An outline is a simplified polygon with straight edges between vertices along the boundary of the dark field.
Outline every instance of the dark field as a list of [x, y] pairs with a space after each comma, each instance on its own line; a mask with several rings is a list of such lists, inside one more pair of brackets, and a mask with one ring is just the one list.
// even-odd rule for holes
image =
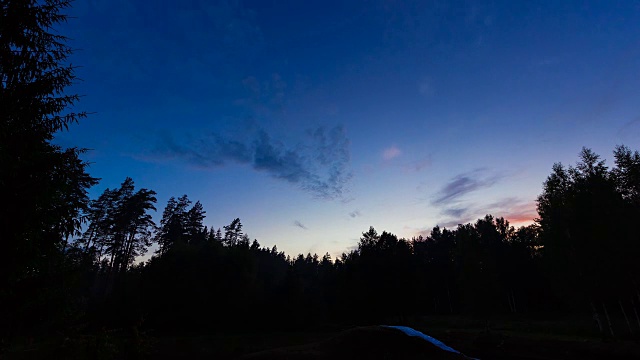
[[[61, 335], [39, 340], [24, 340], [10, 347], [3, 358], [10, 359], [86, 359], [253, 359], [258, 360], [281, 359], [451, 359], [460, 358], [423, 345], [423, 340], [406, 336], [398, 331], [373, 327], [336, 327], [310, 331], [263, 333], [224, 333], [220, 331], [207, 334], [158, 334], [151, 331], [137, 333], [132, 330], [101, 332], [91, 335], [65, 337]], [[637, 339], [615, 340], [598, 338], [590, 327], [591, 323], [573, 319], [558, 321], [526, 320], [503, 320], [491, 322], [488, 328], [486, 321], [459, 317], [433, 317], [412, 323], [412, 327], [439, 340], [470, 357], [486, 359], [640, 359], [640, 343]]]

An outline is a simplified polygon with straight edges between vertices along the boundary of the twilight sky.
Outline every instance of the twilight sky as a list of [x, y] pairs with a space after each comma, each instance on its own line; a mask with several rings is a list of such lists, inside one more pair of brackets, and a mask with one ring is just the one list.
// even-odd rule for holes
[[640, 141], [640, 2], [633, 1], [326, 1], [78, 0], [69, 12], [74, 18], [60, 30], [78, 50], [71, 59], [82, 81], [71, 89], [83, 95], [79, 108], [96, 113], [56, 138], [62, 145], [92, 148], [84, 158], [91, 162], [90, 174], [103, 179], [91, 192], [94, 199], [106, 188], [116, 188], [128, 175], [140, 186], [158, 191], [158, 219], [169, 197], [185, 194], [202, 202], [207, 212], [206, 225], [221, 227], [240, 217], [249, 236], [291, 254], [314, 252], [336, 255], [354, 246], [370, 225], [407, 237], [428, 232], [435, 224], [450, 227], [490, 214], [507, 218], [516, 225], [527, 224], [536, 216], [534, 202], [554, 161], [573, 165], [582, 146], [588, 146], [610, 161], [614, 145], [625, 144], [636, 150]]

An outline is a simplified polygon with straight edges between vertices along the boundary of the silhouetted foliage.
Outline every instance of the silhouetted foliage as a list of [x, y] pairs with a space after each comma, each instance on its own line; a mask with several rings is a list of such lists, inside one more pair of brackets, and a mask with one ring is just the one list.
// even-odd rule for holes
[[190, 242], [192, 243], [205, 241], [207, 236], [206, 228], [204, 229], [203, 221], [205, 212], [200, 202], [196, 202], [192, 208], [187, 209], [191, 203], [186, 194], [179, 198], [171, 197], [165, 209], [159, 226], [156, 231], [155, 240], [159, 246], [158, 253], [164, 253], [177, 244]]
[[106, 189], [97, 201], [91, 203], [90, 212], [90, 222], [87, 230], [83, 236], [78, 242], [98, 262], [106, 261], [109, 272], [125, 272], [137, 256], [144, 255], [151, 244], [152, 234], [154, 223], [148, 210], [156, 210], [154, 206], [156, 200], [154, 191], [146, 189], [135, 190], [132, 178], [127, 178], [121, 185], [119, 189]]
[[556, 291], [567, 302], [566, 306], [591, 308], [596, 319], [600, 317], [599, 312], [604, 312], [606, 318], [614, 305], [624, 309], [623, 303], [630, 304], [639, 293], [638, 283], [639, 267], [637, 259], [640, 254], [640, 234], [636, 225], [640, 209], [637, 199], [639, 156], [622, 145], [615, 149], [615, 167], [610, 171], [599, 156], [585, 147], [580, 154], [580, 161], [573, 167], [566, 168], [559, 164], [554, 165], [552, 173], [544, 184], [544, 190], [538, 199], [539, 221], [543, 248], [542, 253]]
[[75, 81], [74, 67], [66, 62], [72, 51], [66, 44], [67, 38], [56, 33], [54, 27], [67, 19], [62, 12], [69, 5], [69, 1], [59, 0], [40, 1], [2, 0], [0, 8], [0, 195], [2, 202], [0, 253], [0, 299], [1, 306], [0, 323], [9, 326], [14, 333], [23, 327], [55, 319], [58, 312], [49, 312], [50, 307], [64, 308], [65, 297], [69, 292], [61, 282], [70, 265], [65, 263], [63, 256], [68, 250], [68, 239], [80, 231], [88, 200], [87, 189], [98, 181], [86, 173], [87, 163], [79, 159], [85, 149], [71, 148], [66, 149], [51, 143], [56, 132], [63, 130], [86, 115], [69, 110], [79, 99], [78, 95], [65, 93], [65, 89]]
[[[298, 328], [330, 323], [373, 323], [403, 321], [411, 317], [429, 314], [469, 314], [488, 319], [495, 315], [508, 313], [589, 312], [592, 304], [597, 304], [598, 311], [618, 300], [631, 312], [636, 310], [632, 297], [636, 290], [638, 269], [634, 260], [638, 254], [638, 233], [631, 224], [638, 211], [634, 178], [638, 170], [637, 154], [620, 146], [616, 151], [616, 167], [609, 171], [593, 152], [584, 148], [579, 164], [567, 169], [559, 164], [555, 165], [538, 200], [539, 219], [534, 224], [516, 229], [507, 220], [488, 215], [474, 223], [462, 224], [454, 229], [435, 227], [428, 236], [406, 240], [384, 231], [380, 234], [372, 227], [362, 234], [357, 248], [332, 261], [331, 255], [300, 254], [292, 259], [275, 248], [264, 248], [243, 233], [241, 219], [235, 219], [221, 231], [201, 227], [204, 211], [199, 207], [196, 225], [190, 233], [183, 224], [177, 227], [182, 241], [151, 259], [142, 270], [143, 295], [148, 306], [144, 318], [155, 327], [168, 329], [216, 326], [237, 326]], [[176, 208], [179, 202], [172, 198], [168, 208]], [[183, 205], [182, 214], [189, 213]]]

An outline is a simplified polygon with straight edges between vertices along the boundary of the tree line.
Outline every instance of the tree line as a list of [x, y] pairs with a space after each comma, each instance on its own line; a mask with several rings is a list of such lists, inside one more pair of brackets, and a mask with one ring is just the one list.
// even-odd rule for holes
[[[614, 150], [615, 166], [610, 170], [592, 150], [583, 149], [575, 166], [554, 165], [537, 200], [539, 217], [532, 225], [515, 228], [504, 218], [487, 215], [473, 223], [461, 224], [452, 229], [434, 227], [429, 235], [406, 239], [371, 227], [361, 235], [357, 248], [332, 259], [330, 254], [302, 254], [292, 257], [277, 249], [262, 246], [246, 234], [239, 218], [220, 228], [204, 226], [205, 210], [200, 202], [193, 203], [186, 195], [170, 198], [157, 225], [149, 215], [156, 207], [155, 191], [136, 188], [129, 177], [116, 189], [108, 189], [96, 199], [88, 202], [86, 230], [66, 247], [64, 256], [87, 281], [78, 296], [84, 300], [83, 314], [94, 324], [119, 327], [135, 324], [158, 330], [191, 331], [223, 328], [286, 329], [323, 326], [329, 324], [375, 324], [393, 321], [401, 322], [427, 315], [467, 315], [485, 319], [512, 314], [582, 314], [593, 317], [595, 329], [608, 336], [640, 334], [638, 275], [639, 233], [634, 222], [640, 214], [639, 190], [640, 154], [622, 145]], [[153, 242], [159, 246], [148, 262], [135, 263], [135, 258], [146, 253]]]

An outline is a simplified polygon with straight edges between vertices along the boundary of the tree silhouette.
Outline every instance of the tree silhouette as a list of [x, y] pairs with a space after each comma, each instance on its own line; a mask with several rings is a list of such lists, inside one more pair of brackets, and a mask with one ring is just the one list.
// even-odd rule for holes
[[[55, 285], [54, 279], [44, 280], [55, 274], [67, 249], [68, 239], [79, 232], [83, 219], [82, 214], [88, 204], [87, 189], [96, 183], [96, 179], [87, 174], [87, 163], [79, 159], [85, 149], [71, 148], [66, 149], [51, 143], [56, 132], [68, 129], [69, 125], [85, 117], [86, 113], [70, 111], [80, 97], [65, 91], [75, 80], [74, 67], [66, 61], [72, 51], [66, 37], [55, 32], [55, 27], [68, 18], [62, 12], [71, 2], [62, 0], [36, 1], [14, 1], [6, 0], [1, 3], [0, 20], [0, 195], [2, 199], [0, 225], [3, 230], [0, 242], [0, 288], [4, 289], [0, 301], [4, 304], [3, 310], [27, 306], [28, 302], [22, 301], [22, 291], [41, 281], [46, 285], [31, 290], [42, 291]], [[12, 317], [21, 311], [12, 311]]]
[[102, 258], [105, 244], [105, 239], [109, 236], [111, 229], [111, 221], [109, 217], [115, 212], [115, 202], [116, 190], [106, 189], [99, 197], [98, 199], [90, 201], [87, 213], [87, 220], [89, 224], [87, 229], [77, 243], [83, 247], [84, 252], [94, 259], [98, 261]]
[[632, 227], [638, 216], [637, 189], [638, 154], [621, 145], [614, 152], [616, 167], [610, 171], [599, 156], [589, 149], [583, 148], [580, 154], [580, 160], [575, 167], [564, 168], [561, 164], [554, 165], [553, 171], [545, 183], [543, 192], [538, 199], [538, 210], [544, 261], [554, 276], [553, 281], [557, 291], [575, 307], [591, 308], [595, 318], [600, 318], [598, 312], [603, 311], [608, 321], [611, 306], [619, 305], [625, 314], [622, 299], [630, 299], [637, 290], [638, 265], [635, 260], [640, 253], [638, 245], [638, 231]]
[[114, 190], [106, 189], [96, 202], [92, 203], [90, 211], [90, 223], [82, 239], [84, 247], [89, 248], [91, 242], [94, 249], [99, 248], [94, 254], [99, 262], [103, 258], [107, 261], [109, 272], [118, 273], [125, 271], [133, 262], [136, 256], [144, 255], [151, 244], [151, 233], [154, 223], [148, 211], [155, 210], [154, 205], [156, 201], [155, 192], [144, 188], [136, 191], [132, 178], [126, 178], [119, 188]]
[[188, 238], [190, 242], [195, 244], [200, 243], [205, 241], [207, 232], [203, 222], [206, 213], [201, 203], [198, 200], [188, 212], [187, 211], [185, 222], [185, 231]]
[[187, 231], [186, 226], [188, 211], [188, 207], [191, 203], [187, 195], [184, 195], [179, 198], [171, 197], [168, 201], [167, 205], [164, 210], [160, 225], [156, 231], [155, 240], [159, 245], [158, 253], [162, 253], [165, 252], [177, 243], [183, 243], [187, 241]]
[[637, 206], [640, 205], [640, 153], [637, 151], [632, 152], [628, 147], [623, 145], [616, 147], [614, 154], [616, 167], [611, 172], [617, 187], [617, 189], [624, 199], [632, 203]]
[[56, 132], [67, 128], [70, 123], [76, 122], [86, 114], [65, 111], [79, 99], [78, 95], [65, 95], [64, 91], [75, 79], [73, 66], [64, 64], [72, 51], [66, 44], [66, 37], [54, 33], [51, 28], [67, 19], [61, 11], [69, 5], [69, 1], [48, 1], [45, 5], [32, 1], [5, 1], [2, 5], [0, 36], [1, 63], [0, 72], [0, 112], [2, 127], [0, 134], [0, 189], [3, 202], [3, 229], [2, 265], [5, 271], [0, 271], [3, 275], [22, 276], [27, 266], [32, 269], [42, 257], [54, 250], [61, 240], [79, 229], [80, 221], [78, 217], [88, 202], [86, 189], [97, 182], [85, 172], [87, 164], [78, 158], [84, 150], [75, 148], [65, 149], [50, 143]]
[[225, 231], [224, 241], [227, 245], [232, 246], [242, 239], [242, 224], [239, 218], [235, 218], [230, 224], [223, 227]]

